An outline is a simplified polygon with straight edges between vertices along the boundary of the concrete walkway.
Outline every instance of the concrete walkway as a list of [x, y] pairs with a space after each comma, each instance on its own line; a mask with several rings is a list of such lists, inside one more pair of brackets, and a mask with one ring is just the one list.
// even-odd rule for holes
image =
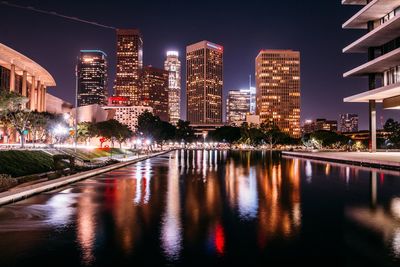
[[291, 156], [330, 161], [349, 164], [355, 165], [389, 169], [400, 170], [400, 152], [379, 152], [375, 153], [363, 152], [293, 152], [283, 151], [282, 154]]
[[126, 161], [84, 172], [78, 173], [73, 175], [39, 183], [0, 193], [0, 206], [18, 201], [40, 193], [48, 191], [73, 183], [107, 172], [130, 165], [143, 160], [161, 155], [171, 151], [164, 151], [147, 155], [143, 155], [131, 160]]

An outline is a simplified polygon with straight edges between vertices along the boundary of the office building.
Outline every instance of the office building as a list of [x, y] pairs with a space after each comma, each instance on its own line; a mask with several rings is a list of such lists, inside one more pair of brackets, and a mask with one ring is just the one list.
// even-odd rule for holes
[[104, 52], [97, 50], [81, 50], [80, 55], [78, 61], [77, 69], [78, 73], [78, 96], [77, 102], [79, 107], [88, 105], [97, 104], [103, 106], [107, 104], [107, 97], [108, 93], [107, 82], [107, 64], [106, 55]]
[[164, 70], [168, 71], [169, 75], [168, 91], [169, 118], [169, 122], [175, 125], [181, 117], [180, 116], [181, 87], [181, 63], [179, 59], [179, 53], [176, 51], [167, 51], [167, 57], [164, 63]]
[[243, 89], [241, 90], [232, 90], [228, 92], [228, 96], [226, 102], [226, 121], [229, 125], [236, 126], [240, 126], [244, 122], [246, 122], [246, 116], [251, 114], [251, 91], [248, 89]]
[[300, 120], [300, 52], [289, 50], [261, 50], [256, 59], [256, 80], [257, 102], [257, 112], [262, 122], [268, 121], [274, 123], [284, 132], [294, 137], [300, 137], [301, 133]]
[[129, 97], [131, 104], [137, 104], [140, 86], [139, 79], [141, 71], [143, 67], [143, 42], [141, 34], [138, 29], [117, 29], [117, 62], [116, 77], [114, 91], [115, 96]]
[[152, 107], [154, 115], [159, 116], [161, 120], [165, 121], [169, 121], [168, 111], [169, 113], [168, 96], [168, 90], [169, 72], [162, 69], [151, 67], [153, 66], [148, 66], [143, 69], [141, 76], [141, 81], [142, 87], [140, 91], [139, 102], [140, 106], [147, 106]]
[[223, 79], [223, 47], [208, 41], [202, 41], [186, 47], [186, 83], [187, 105], [187, 119], [195, 127], [200, 126], [201, 130], [207, 128], [211, 129], [222, 125], [222, 101]]
[[369, 103], [369, 130], [370, 134], [369, 147], [372, 152], [376, 152], [376, 103], [382, 103], [384, 109], [400, 109], [400, 44], [399, 40], [400, 34], [400, 0], [376, 0], [372, 1], [360, 0], [342, 0], [342, 4], [347, 5], [360, 5], [361, 10], [354, 15], [343, 24], [343, 29], [356, 29], [364, 31], [360, 37], [343, 49], [343, 53], [363, 53], [367, 55], [368, 61], [350, 70], [343, 74], [344, 77], [368, 77], [367, 91], [345, 98], [343, 102], [365, 103]]
[[337, 132], [338, 130], [338, 125], [337, 121], [333, 120], [329, 120], [322, 118], [318, 118], [320, 119], [312, 120], [306, 120], [303, 126], [303, 133], [312, 133], [316, 131], [326, 131]]
[[140, 106], [121, 106], [113, 105], [115, 106], [110, 106], [104, 107], [104, 110], [108, 111], [110, 116], [114, 119], [118, 121], [122, 124], [126, 125], [134, 132], [136, 132], [138, 124], [138, 118], [143, 112], [147, 111], [152, 113], [153, 111], [154, 110], [150, 107]]
[[339, 131], [343, 133], [352, 132], [358, 132], [358, 123], [359, 119], [357, 114], [342, 114], [340, 115], [339, 126]]

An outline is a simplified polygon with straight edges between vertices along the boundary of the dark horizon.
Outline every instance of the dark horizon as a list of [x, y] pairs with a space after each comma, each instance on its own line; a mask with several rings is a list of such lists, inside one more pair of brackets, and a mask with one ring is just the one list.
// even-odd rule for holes
[[[342, 78], [343, 73], [366, 61], [366, 55], [342, 54], [342, 49], [363, 34], [359, 30], [342, 30], [341, 25], [361, 7], [354, 6], [342, 6], [340, 0], [334, 0], [323, 2], [290, 0], [283, 3], [268, 1], [247, 1], [246, 5], [235, 3], [227, 5], [206, 0], [204, 4], [212, 6], [206, 14], [203, 10], [197, 10], [183, 1], [153, 1], [149, 3], [126, 3], [122, 1], [115, 1], [111, 4], [91, 0], [79, 3], [72, 1], [65, 2], [44, 0], [21, 1], [11, 2], [25, 6], [30, 6], [119, 28], [137, 28], [141, 30], [144, 41], [144, 64], [162, 68], [166, 50], [179, 50], [182, 66], [182, 114], [185, 119], [185, 49], [187, 45], [203, 40], [207, 40], [224, 46], [224, 98], [229, 90], [248, 87], [250, 74], [254, 85], [254, 66], [255, 57], [261, 49], [288, 49], [301, 51], [302, 112], [301, 123], [308, 119], [324, 118], [338, 120], [340, 113], [358, 113], [360, 118], [360, 129], [368, 129], [368, 104], [353, 104], [343, 103], [343, 98], [367, 90], [367, 78]], [[52, 16], [0, 5], [3, 22], [9, 22], [6, 27], [0, 28], [1, 42], [31, 58], [47, 69], [54, 77], [58, 86], [49, 92], [74, 104], [75, 80], [74, 74], [76, 59], [81, 49], [100, 49], [108, 55], [109, 73], [109, 90], [111, 94], [115, 73], [115, 34], [114, 30], [68, 20]], [[392, 117], [399, 120], [397, 113], [378, 110], [378, 128], [382, 127], [380, 122]]]

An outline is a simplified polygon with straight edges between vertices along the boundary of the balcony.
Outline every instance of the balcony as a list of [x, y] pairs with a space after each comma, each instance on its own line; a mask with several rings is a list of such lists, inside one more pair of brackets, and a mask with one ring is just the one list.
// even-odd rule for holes
[[385, 23], [376, 28], [348, 46], [343, 49], [343, 53], [364, 53], [368, 52], [368, 47], [376, 47], [381, 46], [386, 43], [400, 36], [400, 15], [397, 16]]
[[[368, 21], [374, 21], [379, 19], [383, 17], [400, 5], [400, 0], [373, 0], [347, 21], [341, 26], [346, 29], [367, 29], [367, 25]], [[344, 1], [347, 2], [354, 2], [352, 1]]]
[[377, 58], [362, 65], [347, 72], [343, 74], [343, 77], [360, 76], [365, 76], [369, 74], [378, 73], [382, 73], [392, 67], [399, 65], [400, 61], [400, 48], [398, 48], [394, 50]]
[[369, 100], [374, 100], [377, 102], [383, 102], [384, 99], [392, 98], [398, 96], [400, 96], [400, 83], [397, 83], [382, 87], [372, 90], [371, 90], [358, 94], [344, 98], [344, 102], [361, 103], [369, 102]]
[[342, 5], [365, 5], [367, 4], [367, 0], [342, 0]]

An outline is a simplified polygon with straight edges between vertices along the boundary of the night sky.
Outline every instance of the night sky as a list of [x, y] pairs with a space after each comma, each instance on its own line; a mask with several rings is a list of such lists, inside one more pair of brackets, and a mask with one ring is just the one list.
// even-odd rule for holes
[[[342, 6], [340, 0], [303, 0], [271, 1], [267, 0], [225, 1], [170, 1], [166, 0], [138, 1], [95, 1], [91, 0], [79, 1], [44, 0], [28, 1], [10, 1], [8, 2], [51, 11], [120, 28], [138, 28], [142, 31], [144, 42], [144, 64], [162, 68], [166, 50], [175, 49], [180, 52], [183, 65], [183, 88], [184, 84], [185, 61], [184, 56], [186, 45], [205, 39], [224, 46], [224, 93], [230, 90], [248, 86], [249, 74], [253, 76], [254, 86], [255, 58], [260, 49], [292, 49], [301, 51], [302, 111], [301, 120], [321, 118], [338, 119], [339, 113], [358, 113], [360, 117], [360, 129], [367, 129], [367, 104], [347, 104], [342, 101], [344, 97], [367, 90], [367, 78], [342, 78], [342, 74], [366, 60], [366, 55], [342, 54], [342, 48], [363, 34], [360, 30], [343, 30], [340, 25], [361, 7]], [[50, 90], [51, 93], [73, 103], [75, 86], [74, 70], [77, 56], [80, 49], [99, 49], [107, 53], [109, 65], [109, 88], [111, 93], [115, 72], [115, 50], [116, 44], [115, 31], [47, 15], [0, 5], [1, 26], [0, 31], [0, 42], [28, 56], [46, 68], [54, 77], [58, 86]], [[378, 126], [381, 126], [381, 121], [391, 117], [398, 119], [398, 112], [378, 112]], [[184, 109], [182, 113], [185, 119], [185, 105], [181, 105]]]

